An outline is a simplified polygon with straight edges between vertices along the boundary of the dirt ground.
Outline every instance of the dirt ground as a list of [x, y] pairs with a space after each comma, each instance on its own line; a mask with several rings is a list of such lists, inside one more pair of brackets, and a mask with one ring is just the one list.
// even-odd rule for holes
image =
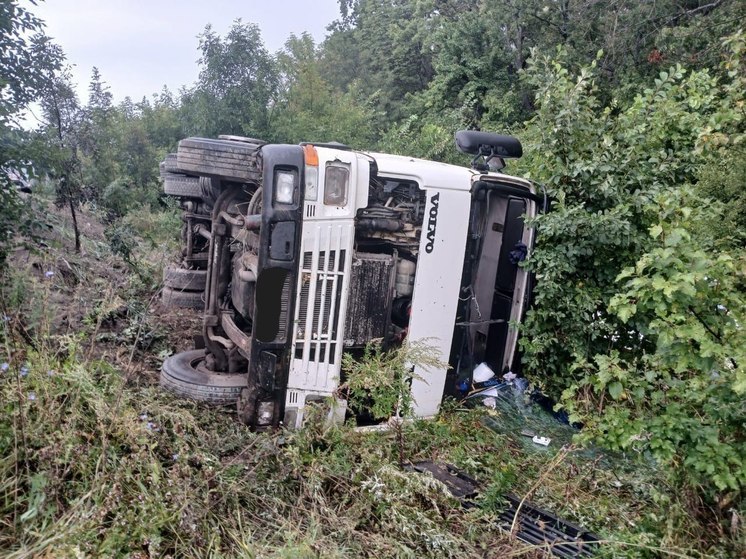
[[[106, 236], [107, 224], [93, 211], [84, 207], [77, 212], [81, 238], [81, 252], [75, 252], [71, 217], [67, 207], [59, 208], [52, 205], [44, 211], [44, 220], [51, 225], [39, 232], [41, 249], [18, 248], [10, 257], [13, 277], [19, 294], [23, 291], [34, 293], [25, 303], [25, 312], [9, 313], [13, 326], [30, 342], [44, 329], [60, 341], [76, 337], [87, 357], [103, 360], [122, 370], [133, 383], [158, 383], [158, 376], [163, 359], [169, 355], [194, 348], [194, 337], [201, 332], [201, 314], [198, 310], [165, 307], [160, 298], [162, 262], [148, 260], [148, 254], [139, 255], [139, 266], [133, 267], [111, 251]], [[13, 297], [8, 291], [14, 286], [5, 285], [6, 297]], [[38, 318], [42, 313], [46, 320]]]

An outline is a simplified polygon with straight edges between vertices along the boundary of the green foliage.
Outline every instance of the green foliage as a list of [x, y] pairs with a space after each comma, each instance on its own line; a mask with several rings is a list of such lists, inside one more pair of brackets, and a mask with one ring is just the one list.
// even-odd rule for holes
[[106, 229], [106, 237], [113, 253], [122, 257], [123, 260], [131, 266], [134, 266], [135, 262], [133, 261], [134, 251], [137, 246], [137, 241], [134, 230], [126, 224], [117, 223], [111, 226]]
[[[0, 168], [0, 273], [5, 268], [9, 252], [18, 245], [18, 235], [24, 238], [32, 238], [36, 228], [39, 224], [30, 211], [30, 203], [19, 195], [17, 183]], [[24, 166], [8, 167], [23, 172]]]
[[278, 78], [274, 60], [266, 50], [258, 26], [237, 19], [224, 38], [220, 36], [208, 24], [199, 36], [200, 64], [199, 80], [194, 88], [183, 95], [182, 101], [184, 108], [181, 116], [187, 120], [186, 127], [188, 132], [215, 137], [220, 134], [231, 134], [262, 138], [268, 136], [270, 131], [270, 109], [276, 94]]
[[438, 118], [422, 117], [414, 115], [393, 126], [385, 133], [380, 142], [380, 149], [385, 152], [453, 163], [457, 161], [463, 163], [465, 158], [453, 149], [453, 139], [452, 126], [459, 121], [458, 115], [453, 113], [445, 113]]
[[701, 235], [700, 221], [712, 218], [711, 209], [696, 205], [690, 190], [663, 193], [655, 200], [660, 208], [658, 222], [649, 229], [656, 243], [640, 257], [635, 266], [623, 270], [618, 277], [623, 289], [610, 301], [610, 311], [639, 335], [655, 342], [655, 347], [648, 352], [623, 359], [618, 351], [594, 356], [592, 363], [576, 364], [585, 370], [585, 376], [567, 389], [563, 395], [574, 420], [585, 422], [584, 437], [596, 439], [611, 447], [651, 453], [662, 464], [667, 464], [689, 482], [720, 492], [733, 491], [736, 495], [746, 490], [746, 439], [742, 427], [746, 419], [743, 397], [746, 392], [746, 332], [742, 326], [746, 317], [746, 259], [730, 255]]
[[383, 349], [380, 344], [370, 343], [365, 349], [361, 359], [356, 359], [349, 353], [344, 353], [342, 366], [346, 379], [340, 390], [347, 391], [350, 406], [358, 412], [367, 411], [375, 420], [383, 420], [393, 417], [410, 417], [413, 403], [410, 388], [411, 382], [416, 377], [413, 371], [415, 364], [428, 368], [441, 368], [447, 366], [439, 361], [430, 347], [425, 343], [411, 343], [387, 350]]
[[435, 7], [433, 2], [397, 0], [392, 2], [382, 2], [378, 0], [362, 0], [350, 3], [345, 21], [336, 23], [335, 30], [324, 44], [323, 72], [333, 86], [344, 92], [351, 84], [356, 87], [374, 104], [376, 112], [384, 123], [390, 124], [409, 114], [405, 106], [407, 95], [425, 89], [433, 75], [431, 31], [438, 18], [433, 15]]
[[[572, 453], [550, 470], [557, 448], [526, 452], [520, 429], [507, 428], [503, 415], [447, 404], [438, 419], [396, 423], [390, 432], [360, 433], [348, 427], [330, 429], [322, 417], [312, 418], [300, 432], [252, 434], [230, 414], [171, 398], [155, 385], [163, 334], [183, 339], [184, 330], [165, 329], [151, 304], [156, 282], [139, 281], [105, 251], [87, 240], [83, 256], [50, 249], [45, 262], [19, 269], [0, 285], [0, 311], [10, 319], [0, 323], [0, 363], [9, 362], [9, 371], [0, 370], [0, 450], [4, 459], [0, 460], [0, 554], [68, 557], [148, 554], [199, 557], [207, 555], [289, 557], [308, 552], [340, 557], [480, 557], [486, 554], [528, 556], [535, 550], [495, 529], [495, 515], [502, 510], [505, 491], [524, 496], [541, 476], [542, 484], [529, 495], [531, 500], [602, 535], [608, 556], [656, 556], [668, 552], [695, 555], [698, 549], [727, 558], [728, 551], [716, 530], [701, 530], [678, 490], [666, 486], [656, 469], [583, 458], [582, 452]], [[453, 464], [482, 482], [478, 507], [466, 510], [435, 480], [399, 469], [402, 454], [408, 461], [435, 460]], [[138, 232], [169, 228], [157, 222], [178, 217], [140, 211], [123, 219]], [[133, 249], [139, 270], [150, 265], [160, 274], [156, 254], [148, 254], [146, 242]], [[384, 397], [398, 406], [396, 382]], [[80, 326], [66, 322], [79, 311], [85, 315]], [[50, 269], [56, 273], [50, 278], [41, 272]]]
[[0, 124], [5, 128], [31, 102], [37, 99], [40, 91], [44, 86], [45, 76], [48, 71], [59, 68], [62, 60], [59, 52], [51, 53], [48, 48], [49, 38], [44, 35], [44, 23], [16, 0], [1, 0], [0, 5], [0, 70], [0, 92]]
[[14, 177], [19, 175], [31, 178], [36, 176], [35, 162], [29, 155], [29, 135], [20, 129], [19, 120], [29, 103], [37, 99], [41, 93], [47, 73], [58, 69], [63, 59], [61, 51], [48, 47], [49, 39], [43, 34], [44, 24], [27, 9], [14, 0], [1, 0], [0, 6], [0, 274], [4, 270], [8, 253], [15, 247], [19, 236], [28, 238], [33, 232], [36, 221], [29, 212], [27, 203], [20, 198]]
[[714, 223], [721, 222], [724, 205], [702, 198], [690, 185], [743, 139], [743, 85], [738, 59], [742, 40], [729, 41], [728, 77], [717, 81], [708, 71], [687, 72], [679, 66], [662, 73], [627, 105], [615, 102], [605, 108], [597, 97], [593, 68], [581, 68], [576, 74], [561, 63], [542, 62], [540, 57], [527, 77], [537, 88], [538, 111], [526, 131], [531, 143], [526, 171], [546, 184], [555, 204], [552, 212], [535, 219], [540, 234], [537, 247], [528, 264], [539, 280], [535, 308], [529, 312], [523, 333], [525, 361], [532, 374], [571, 411], [572, 419], [586, 424], [582, 435], [615, 449], [639, 451], [653, 456], [684, 485], [696, 486], [709, 502], [740, 502], [746, 484], [743, 393], [746, 389], [744, 315], [744, 263], [742, 255], [728, 252], [733, 242], [723, 241]]
[[115, 131], [114, 126], [115, 109], [112, 105], [112, 96], [98, 69], [94, 66], [89, 87], [89, 96], [88, 103], [83, 110], [80, 125], [80, 145], [81, 157], [85, 159], [83, 181], [86, 186], [89, 198], [96, 199], [100, 197], [105, 187], [113, 181], [116, 173]]
[[147, 204], [141, 205], [137, 211], [130, 212], [121, 220], [133, 229], [137, 235], [146, 241], [151, 248], [166, 247], [173, 251], [178, 247], [180, 240], [179, 233], [183, 222], [181, 218], [181, 209], [176, 199], [166, 199], [163, 204], [153, 207]]
[[[743, 2], [561, 2], [470, 0], [345, 0], [325, 42], [318, 48], [308, 36], [292, 37], [276, 57], [267, 52], [257, 26], [237, 21], [224, 37], [207, 27], [200, 37], [200, 76], [195, 86], [113, 106], [102, 75], [93, 71], [87, 104], [78, 103], [69, 75], [59, 69], [65, 55], [42, 35], [42, 23], [13, 0], [0, 1], [0, 155], [0, 167], [42, 172], [52, 178], [61, 204], [94, 201], [116, 218], [106, 235], [113, 248], [139, 272], [138, 290], [150, 290], [179, 229], [178, 209], [163, 203], [157, 165], [184, 135], [238, 134], [285, 142], [337, 140], [357, 147], [466, 164], [453, 147], [453, 131], [465, 127], [518, 133], [528, 154], [517, 170], [547, 184], [554, 212], [536, 219], [540, 242], [527, 265], [537, 274], [536, 306], [527, 317], [522, 340], [528, 372], [585, 424], [584, 437], [613, 448], [655, 457], [674, 485], [612, 490], [611, 473], [600, 488], [593, 467], [581, 477], [569, 466], [547, 501], [577, 519], [614, 532], [625, 514], [640, 546], [700, 548], [701, 518], [717, 516], [708, 533], [726, 535], [718, 523], [729, 512], [736, 534], [744, 487], [744, 260], [744, 102], [743, 35], [734, 32], [743, 20]], [[5, 421], [0, 423], [2, 487], [11, 487], [2, 523], [13, 530], [0, 544], [25, 553], [84, 554], [267, 555], [327, 554], [388, 556], [473, 555], [505, 543], [490, 533], [492, 518], [467, 518], [434, 484], [420, 484], [394, 467], [395, 457], [446, 458], [490, 481], [481, 501], [487, 513], [499, 511], [502, 491], [527, 488], [526, 478], [541, 476], [541, 463], [511, 456], [506, 439], [483, 434], [472, 415], [395, 428], [395, 441], [309, 426], [282, 449], [272, 437], [256, 437], [220, 417], [176, 404], [148, 389], [131, 391], [114, 369], [82, 357], [72, 336], [56, 358], [26, 349], [6, 355], [17, 373], [27, 355], [33, 373], [20, 386], [35, 393], [43, 406], [18, 398], [17, 377], [1, 377]], [[379, 418], [408, 414], [409, 363], [427, 357], [369, 347], [361, 361], [346, 361], [351, 404]], [[0, 178], [0, 268], [18, 232], [31, 233], [35, 222], [4, 172]], [[42, 95], [47, 125], [34, 135], [19, 131], [16, 120], [28, 103]], [[29, 311], [26, 335], [36, 340], [49, 316]], [[144, 346], [134, 322], [109, 339]], [[600, 494], [592, 510], [570, 499], [579, 491]], [[16, 278], [2, 305], [23, 299], [23, 281]], [[624, 497], [653, 507], [643, 514], [620, 507]], [[138, 418], [144, 407], [161, 431], [151, 432]], [[691, 488], [716, 514], [686, 502]], [[22, 421], [33, 441], [19, 445]], [[49, 381], [41, 373], [50, 366], [62, 372]]]
[[604, 108], [595, 94], [594, 67], [582, 68], [576, 75], [561, 64], [539, 58], [527, 79], [537, 87], [538, 111], [525, 132], [529, 145], [523, 167], [531, 177], [545, 183], [553, 202], [552, 212], [535, 219], [541, 237], [529, 265], [543, 286], [536, 294], [536, 307], [528, 316], [524, 346], [528, 366], [545, 378], [548, 389], [557, 396], [568, 379], [581, 377], [584, 372], [572, 368], [572, 363], [612, 349], [631, 355], [649, 349], [650, 341], [634, 334], [607, 311], [609, 302], [617, 290], [615, 280], [621, 270], [633, 264], [651, 242], [647, 232], [653, 216], [648, 207], [660, 191], [695, 179], [701, 158], [695, 150], [700, 135], [718, 106], [716, 83], [706, 72], [687, 73], [679, 67], [660, 74], [653, 87], [639, 94], [629, 106], [623, 108], [615, 104]]
[[700, 170], [697, 185], [697, 190], [701, 196], [720, 201], [722, 205], [721, 218], [708, 224], [717, 237], [730, 242], [735, 247], [746, 247], [746, 147], [739, 146], [722, 153], [716, 153]]
[[319, 60], [319, 54], [310, 36], [306, 34], [299, 37], [291, 36], [285, 44], [285, 50], [278, 54], [278, 63], [284, 80], [284, 91], [275, 106], [271, 133], [280, 141], [295, 143], [302, 141], [336, 141], [361, 149], [368, 149], [374, 139], [374, 124], [376, 116], [368, 101], [364, 99], [354, 84], [345, 92], [334, 89], [322, 76]]

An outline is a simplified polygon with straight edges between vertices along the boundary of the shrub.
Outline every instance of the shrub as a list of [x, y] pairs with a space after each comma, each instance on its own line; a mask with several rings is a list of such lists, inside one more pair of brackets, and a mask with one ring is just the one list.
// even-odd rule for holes
[[729, 156], [744, 139], [744, 75], [738, 60], [743, 50], [743, 35], [726, 40], [729, 52], [720, 78], [708, 71], [689, 72], [678, 66], [664, 72], [629, 104], [603, 106], [596, 95], [594, 66], [572, 72], [566, 64], [538, 56], [526, 78], [537, 88], [538, 112], [526, 131], [529, 155], [523, 163], [528, 174], [544, 182], [554, 201], [553, 211], [534, 220], [539, 232], [536, 249], [526, 265], [537, 274], [536, 304], [527, 316], [521, 341], [528, 373], [586, 425], [584, 438], [598, 440], [609, 448], [650, 453], [684, 486], [693, 486], [708, 503], [737, 502], [746, 484], [743, 393], [744, 389], [744, 257], [727, 253], [732, 243], [720, 242], [712, 222], [721, 221], [723, 207], [690, 190], [705, 167]]
[[702, 487], [720, 503], [737, 501], [746, 488], [746, 408], [743, 403], [746, 386], [746, 290], [746, 257], [732, 255], [702, 238], [696, 226], [702, 217], [712, 217], [710, 207], [692, 207], [691, 191], [683, 190], [661, 194], [657, 200], [661, 208], [659, 222], [651, 227], [651, 235], [657, 243], [617, 277], [623, 289], [610, 301], [610, 312], [640, 336], [655, 342], [654, 349], [625, 358], [617, 351], [596, 355], [588, 362], [575, 364], [586, 375], [566, 390], [562, 398], [572, 413], [571, 419], [585, 422], [584, 437], [593, 438], [613, 448], [649, 453], [688, 483]]

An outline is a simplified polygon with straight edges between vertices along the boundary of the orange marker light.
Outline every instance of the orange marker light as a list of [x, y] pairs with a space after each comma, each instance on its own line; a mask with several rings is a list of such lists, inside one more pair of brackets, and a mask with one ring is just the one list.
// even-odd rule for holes
[[305, 160], [305, 164], [308, 166], [319, 167], [319, 161], [318, 154], [316, 148], [312, 145], [308, 144], [303, 146], [304, 156]]

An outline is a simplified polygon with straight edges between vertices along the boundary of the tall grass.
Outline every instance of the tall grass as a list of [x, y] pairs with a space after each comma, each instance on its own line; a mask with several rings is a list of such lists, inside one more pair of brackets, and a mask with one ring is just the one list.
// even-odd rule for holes
[[[138, 325], [152, 314], [153, 288], [132, 273], [120, 284], [103, 285], [95, 273], [84, 271], [67, 277], [59, 265], [59, 254], [50, 249], [44, 256], [8, 272], [0, 287], [0, 556], [12, 557], [539, 557], [544, 553], [496, 529], [496, 515], [504, 505], [503, 494], [513, 491], [599, 533], [605, 540], [602, 557], [734, 556], [738, 534], [725, 541], [698, 525], [675, 487], [667, 487], [654, 473], [627, 468], [621, 459], [613, 468], [571, 451], [554, 461], [558, 448], [527, 453], [518, 433], [497, 433], [484, 425], [501, 419], [483, 410], [466, 410], [450, 404], [436, 420], [399, 423], [400, 432], [358, 433], [350, 425], [330, 429], [321, 413], [312, 416], [301, 431], [253, 433], [236, 421], [232, 410], [204, 408], [166, 395], [155, 384], [155, 369], [129, 367], [134, 349], [152, 359]], [[477, 508], [465, 509], [436, 480], [401, 469], [400, 463], [427, 459], [452, 463], [482, 481]], [[99, 346], [101, 323], [121, 302], [140, 311], [127, 319], [134, 336], [120, 335]], [[78, 328], [65, 327], [62, 318], [72, 312], [73, 292], [89, 316]], [[75, 265], [95, 271], [94, 254]], [[370, 362], [360, 370], [375, 377]], [[105, 269], [113, 256], [103, 257]]]

